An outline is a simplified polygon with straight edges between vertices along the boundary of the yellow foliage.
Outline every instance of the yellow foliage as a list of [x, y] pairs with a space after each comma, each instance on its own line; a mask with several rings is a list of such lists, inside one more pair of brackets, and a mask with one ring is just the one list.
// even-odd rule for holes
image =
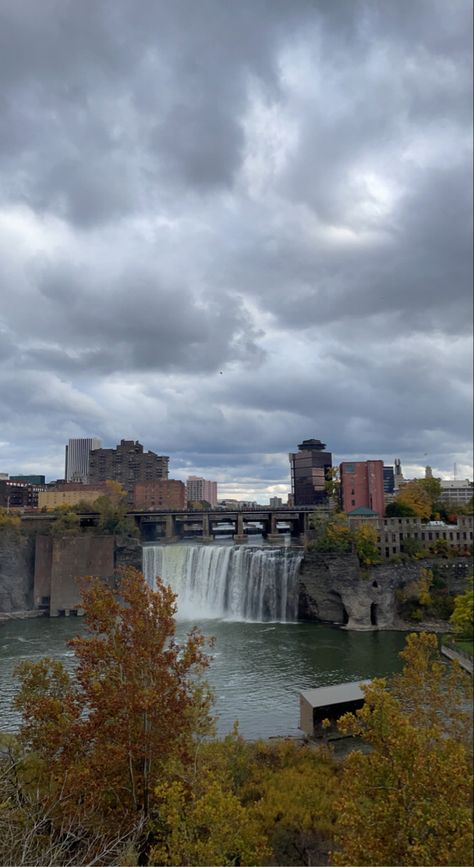
[[21, 520], [20, 516], [12, 513], [6, 509], [0, 508], [0, 529], [4, 529], [8, 528], [13, 529], [19, 529], [21, 525]]
[[213, 776], [205, 772], [192, 789], [181, 781], [165, 782], [155, 790], [157, 818], [154, 831], [159, 841], [153, 847], [150, 854], [150, 863], [162, 865], [230, 865], [265, 864], [271, 855], [266, 836], [251, 811], [241, 804], [238, 798]]
[[433, 578], [432, 570], [421, 569], [419, 577], [407, 583], [398, 593], [398, 598], [400, 602], [406, 602], [411, 600], [418, 603], [424, 607], [429, 607], [432, 603], [432, 599], [430, 594], [430, 590]]
[[363, 738], [371, 747], [370, 753], [352, 752], [345, 761], [341, 790], [337, 802], [339, 817], [336, 836], [338, 847], [333, 853], [332, 862], [336, 865], [472, 865], [472, 764], [468, 736], [468, 717], [461, 707], [469, 684], [455, 666], [446, 674], [438, 655], [436, 637], [422, 634], [409, 636], [403, 655], [406, 664], [403, 673], [395, 679], [393, 694], [388, 691], [384, 680], [376, 680], [364, 689], [367, 703], [355, 714], [346, 714], [339, 724], [343, 733]]
[[469, 586], [465, 593], [455, 597], [454, 610], [451, 616], [450, 621], [454, 627], [455, 632], [459, 635], [472, 640], [473, 634], [474, 612], [474, 580], [472, 574], [469, 579]]
[[377, 541], [377, 530], [371, 525], [362, 522], [354, 531], [354, 540], [357, 555], [362, 566], [367, 567], [374, 565], [380, 561], [379, 551]]
[[420, 482], [414, 480], [403, 485], [401, 488], [396, 501], [409, 507], [414, 511], [417, 516], [423, 519], [429, 519], [432, 509], [432, 500], [429, 494]]

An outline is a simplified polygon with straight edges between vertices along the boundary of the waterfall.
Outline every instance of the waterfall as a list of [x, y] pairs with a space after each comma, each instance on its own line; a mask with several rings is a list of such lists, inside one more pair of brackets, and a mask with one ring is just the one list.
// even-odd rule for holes
[[302, 553], [292, 548], [260, 548], [249, 546], [172, 544], [166, 545], [145, 546], [143, 550], [144, 575], [150, 586], [154, 585], [155, 576], [159, 576], [177, 594], [178, 614], [179, 619], [198, 619], [219, 618], [255, 621], [293, 621], [297, 619], [298, 599], [298, 574]]

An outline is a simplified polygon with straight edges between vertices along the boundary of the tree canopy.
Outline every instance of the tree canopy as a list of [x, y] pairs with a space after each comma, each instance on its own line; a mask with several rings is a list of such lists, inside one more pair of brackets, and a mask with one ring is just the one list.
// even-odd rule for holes
[[45, 659], [37, 663], [23, 662], [18, 669], [21, 685], [15, 704], [24, 717], [20, 735], [22, 743], [32, 750], [48, 769], [52, 799], [56, 804], [58, 792], [67, 780], [68, 797], [56, 808], [62, 819], [73, 814], [86, 824], [102, 823], [108, 815], [121, 828], [135, 823], [138, 815], [148, 816], [155, 788], [170, 763], [182, 768], [193, 761], [196, 738], [212, 732], [211, 695], [201, 677], [208, 664], [204, 637], [192, 629], [183, 645], [175, 641], [175, 595], [158, 578], [156, 590], [151, 590], [137, 570], [128, 568], [120, 583], [120, 594], [97, 579], [87, 579], [82, 594], [82, 604], [87, 622], [88, 632], [70, 641], [77, 663], [74, 678], [68, 674], [61, 662]]
[[472, 640], [474, 629], [474, 575], [469, 576], [469, 585], [465, 593], [456, 596], [454, 602], [454, 610], [450, 618], [450, 621], [454, 628], [456, 634], [460, 637]]
[[340, 722], [340, 732], [364, 739], [371, 749], [368, 753], [353, 751], [345, 761], [341, 791], [336, 806], [339, 816], [333, 860], [334, 865], [472, 865], [472, 762], [469, 715], [463, 708], [470, 693], [469, 679], [456, 665], [446, 670], [439, 657], [436, 637], [428, 634], [415, 634], [408, 637], [406, 648], [401, 654], [405, 664], [402, 674], [395, 678], [390, 691], [384, 679], [377, 679], [364, 688], [366, 703], [356, 714], [347, 714]]

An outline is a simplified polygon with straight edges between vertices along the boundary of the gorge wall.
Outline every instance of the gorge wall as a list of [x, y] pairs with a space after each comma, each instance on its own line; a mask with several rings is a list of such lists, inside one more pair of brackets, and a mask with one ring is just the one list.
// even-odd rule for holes
[[13, 529], [4, 529], [0, 535], [0, 614], [24, 613], [33, 609], [34, 564], [35, 560], [35, 539], [20, 534]]
[[407, 627], [398, 614], [397, 592], [421, 576], [422, 569], [430, 569], [447, 594], [454, 595], [465, 590], [467, 577], [473, 565], [470, 558], [434, 559], [383, 564], [362, 570], [354, 554], [340, 555], [306, 551], [300, 574], [299, 619], [343, 624], [352, 629], [379, 629], [402, 628]]
[[[35, 611], [54, 614], [78, 610], [80, 602], [77, 578], [87, 574], [110, 578], [120, 567], [130, 565], [142, 570], [142, 547], [138, 542], [113, 537], [88, 534], [58, 538], [41, 534], [30, 536], [5, 529], [0, 535], [0, 617], [20, 617]], [[306, 552], [300, 570], [298, 619], [348, 625], [352, 629], [385, 629], [414, 627], [401, 621], [398, 611], [397, 591], [418, 578], [423, 568], [430, 568], [450, 596], [464, 591], [467, 576], [473, 567], [469, 558], [438, 559], [400, 563], [387, 563], [362, 571], [355, 555], [336, 555]]]
[[76, 611], [80, 606], [78, 578], [88, 575], [110, 578], [120, 568], [130, 565], [142, 569], [142, 549], [140, 543], [115, 537], [86, 534], [56, 538], [44, 534], [25, 535], [14, 530], [4, 530], [0, 535], [0, 618], [29, 616], [36, 612], [56, 615], [60, 612]]

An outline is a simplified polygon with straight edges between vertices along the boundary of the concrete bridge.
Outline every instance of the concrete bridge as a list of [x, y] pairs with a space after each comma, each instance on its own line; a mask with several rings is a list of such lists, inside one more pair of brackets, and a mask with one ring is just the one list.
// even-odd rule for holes
[[290, 532], [292, 537], [303, 541], [309, 527], [310, 514], [315, 507], [275, 508], [260, 507], [233, 511], [216, 509], [202, 510], [176, 510], [132, 511], [128, 513], [138, 524], [143, 541], [161, 541], [167, 543], [177, 542], [186, 536], [193, 536], [205, 543], [212, 542], [217, 535], [232, 535], [235, 542], [240, 543], [246, 542], [249, 534], [259, 532], [270, 542], [281, 542], [282, 533]]

